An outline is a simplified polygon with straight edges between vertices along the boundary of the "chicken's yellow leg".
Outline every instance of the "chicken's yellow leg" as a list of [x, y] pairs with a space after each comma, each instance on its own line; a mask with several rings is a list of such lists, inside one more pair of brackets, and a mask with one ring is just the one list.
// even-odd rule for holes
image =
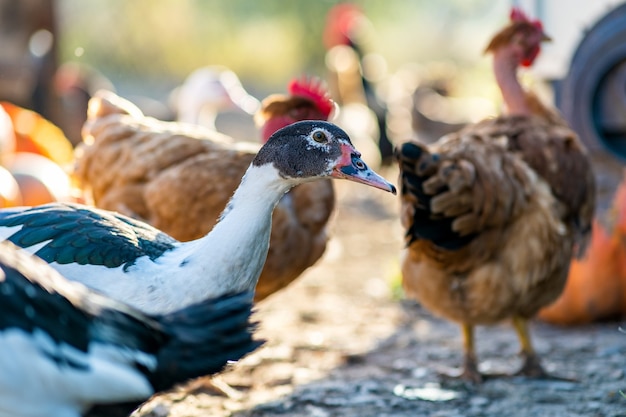
[[541, 365], [540, 361], [533, 348], [528, 328], [528, 320], [522, 317], [515, 316], [512, 320], [514, 328], [519, 338], [521, 346], [521, 352], [524, 362], [521, 368], [518, 372], [518, 374], [536, 378], [540, 378], [547, 377], [548, 375]]
[[460, 377], [471, 381], [475, 383], [479, 383], [483, 381], [483, 377], [478, 370], [478, 369], [475, 351], [474, 336], [474, 326], [466, 323], [462, 323], [461, 326], [463, 338], [464, 350], [464, 367]]

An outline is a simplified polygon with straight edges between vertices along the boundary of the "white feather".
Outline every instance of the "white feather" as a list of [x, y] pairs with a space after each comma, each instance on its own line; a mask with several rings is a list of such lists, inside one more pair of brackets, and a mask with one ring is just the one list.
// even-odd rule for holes
[[[0, 417], [37, 417], [44, 416], [67, 417], [79, 417], [78, 412], [84, 411], [85, 404], [119, 402], [142, 400], [153, 394], [151, 386], [143, 374], [130, 365], [134, 361], [154, 365], [155, 358], [144, 353], [98, 343], [90, 343], [88, 354], [66, 344], [58, 344], [42, 331], [37, 329], [31, 334], [20, 329], [12, 328], [0, 332], [0, 413]], [[73, 362], [86, 365], [86, 370], [67, 365], [62, 366], [46, 355], [45, 353], [62, 353], [64, 357], [69, 357]]]

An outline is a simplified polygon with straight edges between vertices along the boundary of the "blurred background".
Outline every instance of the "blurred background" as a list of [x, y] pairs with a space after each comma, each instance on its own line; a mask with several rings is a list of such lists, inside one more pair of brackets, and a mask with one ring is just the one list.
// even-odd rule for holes
[[[73, 146], [81, 141], [80, 133], [89, 97], [100, 88], [109, 89], [137, 104], [146, 114], [165, 120], [180, 120], [204, 123], [234, 137], [258, 138], [251, 116], [260, 100], [270, 93], [285, 92], [287, 81], [300, 74], [317, 75], [329, 84], [333, 97], [340, 106], [360, 100], [376, 113], [382, 154], [387, 157], [393, 144], [417, 136], [428, 142], [465, 124], [499, 113], [500, 95], [492, 76], [491, 59], [482, 53], [489, 38], [507, 19], [512, 4], [522, 7], [530, 16], [540, 18], [553, 42], [546, 46], [534, 68], [525, 74], [526, 81], [546, 99], [555, 103], [591, 150], [603, 154], [601, 162], [619, 167], [626, 156], [626, 3], [622, 0], [443, 0], [436, 2], [424, 0], [355, 1], [349, 4], [350, 11], [339, 16], [337, 0], [263, 0], [253, 1], [184, 0], [174, 1], [155, 0], [0, 0], [0, 100], [33, 110], [60, 127]], [[203, 83], [229, 80], [231, 108], [215, 104], [203, 121], [199, 114], [185, 115], [181, 105], [181, 88], [195, 70], [208, 67]], [[358, 92], [344, 78], [350, 71], [358, 76]], [[190, 89], [197, 92], [207, 88], [205, 84], [192, 84]], [[216, 118], [224, 109], [227, 116], [223, 121]], [[612, 182], [604, 188], [614, 191], [616, 184]]]
[[[1, 0], [0, 57], [0, 98], [35, 110], [63, 127], [64, 122], [51, 103], [73, 83], [83, 82], [85, 91], [102, 87], [115, 89], [117, 93], [134, 101], [146, 112], [162, 118], [168, 118], [166, 107], [172, 91], [195, 69], [209, 65], [222, 65], [234, 71], [247, 91], [260, 99], [270, 92], [283, 92], [288, 79], [303, 73], [324, 77], [326, 72], [324, 32], [327, 13], [337, 1], [232, 0], [228, 2], [183, 0], [179, 1], [123, 0]], [[369, 75], [377, 81], [412, 65], [426, 65], [434, 61], [453, 63], [464, 69], [453, 77], [459, 94], [498, 97], [495, 87], [489, 80], [489, 60], [481, 55], [489, 36], [507, 19], [509, 1], [470, 0], [420, 1], [408, 2], [396, 0], [383, 3], [365, 0], [357, 2], [365, 17], [360, 26], [359, 45], [363, 53], [371, 54]], [[65, 77], [53, 84], [54, 73], [64, 68]], [[451, 71], [453, 67], [441, 67], [440, 71]]]
[[[90, 88], [113, 87], [121, 96], [140, 99], [140, 108], [154, 100], [152, 111], [157, 116], [167, 117], [166, 108], [159, 109], [158, 103], [167, 106], [172, 91], [195, 69], [209, 65], [222, 65], [232, 70], [252, 95], [262, 98], [269, 92], [281, 91], [289, 78], [302, 73], [324, 76], [327, 72], [324, 36], [327, 15], [337, 0], [295, 1], [261, 0], [252, 2], [245, 0], [218, 1], [108, 0], [0, 0], [0, 98], [38, 111], [61, 125], [63, 116], [53, 111], [53, 74], [65, 64], [78, 71]], [[355, 1], [365, 17], [360, 23], [358, 41], [361, 52], [372, 56], [366, 76], [379, 82], [410, 67], [412, 71], [430, 66], [430, 76], [448, 79], [447, 94], [498, 100], [498, 95], [489, 70], [490, 60], [481, 53], [487, 40], [506, 19], [512, 4], [519, 5], [531, 15], [542, 19], [554, 42], [546, 48], [535, 69], [535, 75], [557, 86], [557, 104], [562, 107], [558, 88], [574, 66], [578, 71], [566, 86], [565, 98], [577, 109], [565, 108], [566, 118], [576, 121], [583, 115], [604, 112], [596, 121], [603, 133], [598, 136], [591, 120], [582, 120], [575, 128], [594, 138], [585, 138], [589, 145], [607, 148], [618, 155], [626, 155], [626, 147], [622, 143], [624, 100], [606, 93], [620, 83], [626, 45], [626, 19], [621, 0], [518, 0], [444, 0], [436, 2], [391, 0], [383, 3], [372, 0]], [[603, 60], [590, 56], [591, 52], [602, 55]], [[78, 81], [66, 77], [65, 84]], [[593, 28], [597, 33], [588, 41]], [[404, 79], [414, 84], [420, 81]]]
[[[215, 0], [203, 1], [150, 1], [98, 0], [87, 2], [76, 0], [39, 1], [53, 4], [58, 26], [58, 57], [61, 62], [74, 61], [88, 64], [100, 70], [115, 83], [123, 94], [125, 89], [147, 88], [155, 97], [180, 83], [190, 72], [201, 66], [212, 64], [225, 65], [237, 73], [246, 87], [261, 94], [283, 88], [287, 79], [303, 72], [323, 75], [325, 50], [323, 39], [326, 15], [336, 1], [325, 0], [307, 1], [262, 0], [253, 2], [242, 0], [223, 2]], [[509, 5], [507, 1], [469, 0], [447, 0], [440, 2], [418, 1], [408, 2], [397, 0], [384, 3], [366, 0], [357, 2], [369, 20], [370, 27], [363, 28], [363, 47], [384, 57], [391, 72], [410, 62], [422, 63], [430, 60], [449, 59], [472, 66], [481, 60], [481, 50], [492, 32], [506, 19]]]

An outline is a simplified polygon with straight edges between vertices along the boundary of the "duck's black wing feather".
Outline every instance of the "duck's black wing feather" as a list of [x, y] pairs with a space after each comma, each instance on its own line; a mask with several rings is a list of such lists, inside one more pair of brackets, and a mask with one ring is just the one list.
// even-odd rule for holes
[[101, 265], [111, 268], [122, 266], [129, 267], [140, 257], [146, 256], [153, 260], [174, 247], [178, 243], [175, 239], [151, 226], [120, 214], [77, 204], [63, 203], [53, 203], [30, 208], [0, 210], [0, 228], [22, 227], [7, 238], [13, 243], [24, 248], [47, 242], [44, 246], [37, 250], [36, 254], [49, 263], [56, 262], [60, 264], [77, 263], [83, 265]]

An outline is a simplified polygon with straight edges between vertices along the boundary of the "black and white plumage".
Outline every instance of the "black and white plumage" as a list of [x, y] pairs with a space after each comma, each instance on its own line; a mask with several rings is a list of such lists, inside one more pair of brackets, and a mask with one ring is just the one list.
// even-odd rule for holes
[[221, 372], [228, 361], [236, 361], [262, 344], [252, 339], [252, 326], [249, 321], [252, 302], [252, 293], [241, 293], [204, 301], [173, 313], [157, 316], [148, 316], [126, 305], [98, 294], [77, 283], [65, 279], [39, 258], [31, 255], [8, 242], [0, 242], [0, 377], [0, 416], [24, 417], [37, 416], [73, 417], [85, 414], [93, 407], [108, 409], [107, 415], [128, 415], [134, 408], [153, 394], [195, 377]]
[[80, 205], [54, 204], [33, 208], [0, 210], [0, 239], [6, 239], [42, 257], [69, 279], [78, 281], [148, 313], [162, 313], [175, 310], [199, 301], [231, 292], [254, 290], [268, 251], [272, 211], [282, 195], [295, 185], [324, 178], [347, 179], [395, 193], [395, 187], [366, 166], [345, 132], [331, 123], [320, 121], [302, 121], [278, 130], [259, 151], [216, 225], [208, 235], [198, 240], [181, 243], [149, 226], [120, 215]]

